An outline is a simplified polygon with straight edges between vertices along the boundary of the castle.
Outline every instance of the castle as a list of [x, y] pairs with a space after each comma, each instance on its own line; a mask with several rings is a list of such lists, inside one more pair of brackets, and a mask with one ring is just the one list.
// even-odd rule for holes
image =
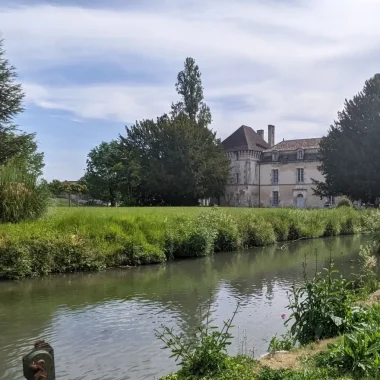
[[312, 179], [320, 181], [325, 179], [318, 169], [319, 162], [318, 155], [320, 138], [315, 138], [291, 140], [284, 140], [275, 145], [275, 126], [268, 125], [268, 137], [266, 142], [264, 136], [264, 130], [255, 131], [244, 124], [222, 142], [223, 147], [231, 162], [231, 175], [225, 190], [224, 198], [220, 199], [220, 205], [225, 206], [260, 207], [296, 207], [300, 208], [313, 207], [323, 207], [336, 204], [333, 196], [328, 199], [313, 195], [313, 184]]

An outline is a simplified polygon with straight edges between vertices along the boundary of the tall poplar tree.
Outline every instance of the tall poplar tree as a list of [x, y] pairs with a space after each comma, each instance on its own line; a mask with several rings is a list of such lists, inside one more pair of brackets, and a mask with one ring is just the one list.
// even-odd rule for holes
[[182, 97], [181, 101], [174, 104], [172, 104], [172, 116], [176, 116], [181, 113], [185, 113], [189, 117], [191, 121], [198, 123], [198, 125], [206, 127], [211, 123], [212, 119], [210, 109], [204, 102], [203, 88], [201, 78], [201, 74], [198, 66], [193, 58], [187, 57], [185, 61], [183, 70], [178, 73], [177, 77], [177, 81], [175, 85], [177, 93]]

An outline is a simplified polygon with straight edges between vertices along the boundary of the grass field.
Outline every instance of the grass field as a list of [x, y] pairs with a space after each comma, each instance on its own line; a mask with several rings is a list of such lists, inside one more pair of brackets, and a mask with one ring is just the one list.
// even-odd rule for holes
[[90, 270], [100, 270], [107, 267], [161, 263], [174, 258], [206, 256], [215, 252], [228, 251], [266, 245], [281, 241], [356, 233], [361, 231], [366, 211], [358, 211], [348, 208], [327, 210], [264, 209], [182, 207], [178, 208], [123, 208], [53, 207], [45, 217], [37, 221], [0, 225], [0, 278], [8, 279], [53, 273]]

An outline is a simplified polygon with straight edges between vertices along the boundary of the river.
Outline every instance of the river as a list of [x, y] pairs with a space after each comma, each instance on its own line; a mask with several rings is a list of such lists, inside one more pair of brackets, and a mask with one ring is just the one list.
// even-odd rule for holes
[[200, 322], [199, 309], [211, 302], [212, 315], [217, 325], [231, 317], [236, 305], [241, 304], [235, 319], [233, 333], [235, 337], [231, 346], [231, 354], [238, 353], [239, 337], [246, 336], [247, 351], [254, 349], [255, 356], [264, 353], [273, 334], [284, 332], [282, 313], [289, 314], [287, 308], [287, 291], [293, 283], [299, 283], [303, 277], [302, 262], [308, 253], [307, 271], [311, 275], [315, 270], [315, 252], [318, 252], [318, 264], [320, 268], [327, 265], [331, 253], [338, 269], [347, 274], [352, 272], [357, 263], [359, 247], [369, 239], [365, 236], [351, 236], [303, 241], [287, 244], [280, 249], [281, 244], [239, 253], [224, 253], [205, 258], [171, 262], [166, 265], [113, 270], [97, 273], [84, 273], [52, 276], [15, 282], [0, 282], [0, 379], [23, 380], [21, 358], [32, 346], [37, 339], [43, 338], [53, 346], [55, 351], [57, 380], [98, 380], [155, 379], [176, 369], [176, 365], [168, 350], [161, 350], [162, 343], [156, 339], [154, 331], [164, 325], [190, 334]]

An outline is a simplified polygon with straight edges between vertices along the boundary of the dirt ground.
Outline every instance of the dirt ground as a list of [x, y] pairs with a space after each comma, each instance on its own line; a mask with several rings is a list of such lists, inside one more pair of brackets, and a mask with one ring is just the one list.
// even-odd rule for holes
[[299, 349], [285, 353], [270, 354], [261, 359], [260, 358], [260, 363], [273, 369], [278, 369], [282, 368], [295, 370], [303, 368], [303, 363], [307, 362], [308, 358], [313, 356], [319, 352], [327, 349], [327, 344], [336, 342], [337, 338], [333, 338], [320, 341]]

